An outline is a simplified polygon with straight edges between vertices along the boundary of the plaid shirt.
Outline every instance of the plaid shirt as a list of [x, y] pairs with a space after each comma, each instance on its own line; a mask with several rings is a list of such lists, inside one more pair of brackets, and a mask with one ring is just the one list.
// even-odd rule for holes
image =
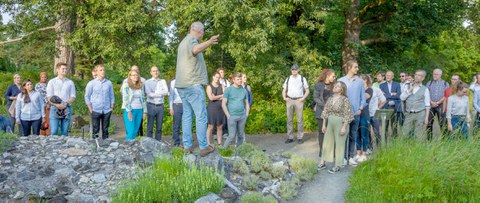
[[433, 80], [428, 82], [426, 86], [428, 87], [430, 94], [431, 101], [437, 102], [441, 99], [443, 98], [445, 90], [449, 87], [448, 83], [441, 79], [439, 81], [435, 81]]

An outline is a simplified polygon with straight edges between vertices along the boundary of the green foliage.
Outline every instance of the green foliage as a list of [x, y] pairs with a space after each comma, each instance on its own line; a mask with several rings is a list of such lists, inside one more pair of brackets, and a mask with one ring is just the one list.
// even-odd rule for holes
[[239, 174], [240, 175], [244, 175], [248, 174], [250, 170], [249, 169], [247, 165], [244, 160], [235, 159], [234, 163], [233, 164], [233, 171]]
[[250, 158], [255, 152], [259, 151], [253, 144], [249, 143], [243, 143], [243, 144], [237, 147], [237, 149], [236, 149], [239, 156], [245, 158]]
[[0, 132], [0, 154], [5, 152], [13, 143], [14, 141], [18, 140], [18, 139], [17, 135], [9, 133], [6, 133]]
[[223, 147], [219, 147], [217, 148], [220, 155], [224, 157], [230, 157], [232, 156], [234, 152], [233, 148], [229, 146], [230, 147], [225, 148]]
[[197, 199], [211, 192], [215, 193], [219, 193], [224, 186], [223, 179], [217, 175], [217, 171], [207, 166], [202, 166], [190, 168], [188, 164], [177, 158], [170, 159], [164, 158], [160, 158], [150, 167], [145, 169], [145, 171], [139, 174], [137, 179], [131, 180], [125, 180], [112, 197], [112, 202], [193, 202]]
[[251, 157], [251, 161], [250, 168], [252, 172], [258, 173], [262, 171], [270, 171], [272, 167], [272, 163], [270, 159], [266, 153], [260, 151], [256, 151]]
[[348, 202], [396, 202], [400, 201], [405, 202], [474, 202], [480, 199], [480, 175], [478, 169], [480, 166], [478, 149], [480, 146], [480, 141], [478, 137], [471, 140], [444, 140], [429, 142], [418, 142], [418, 140], [402, 139], [395, 139], [388, 147], [380, 149], [376, 156], [368, 161], [357, 167], [350, 178], [350, 187], [346, 194], [346, 198]]
[[291, 158], [293, 155], [293, 153], [289, 151], [286, 151], [282, 153], [281, 156], [285, 158]]
[[184, 152], [182, 148], [178, 147], [175, 147], [171, 148], [170, 152], [174, 158], [178, 159], [182, 159], [184, 156]]
[[250, 174], [250, 175], [245, 176], [243, 180], [243, 185], [246, 189], [254, 191], [257, 189], [258, 181], [259, 181], [259, 177], [254, 174]]
[[271, 175], [272, 173], [273, 178], [277, 178], [282, 179], [286, 173], [287, 171], [287, 167], [285, 166], [273, 166], [271, 170]]
[[272, 179], [272, 176], [269, 172], [265, 171], [262, 170], [259, 174], [260, 178], [264, 180], [268, 180]]
[[286, 181], [282, 182], [281, 187], [280, 185], [279, 193], [282, 198], [286, 200], [290, 200], [294, 197], [298, 195], [297, 185], [297, 181], [293, 180], [288, 180], [290, 181]]
[[265, 196], [260, 192], [254, 192], [248, 191], [240, 198], [240, 202], [245, 203], [276, 203], [278, 202], [273, 196], [269, 195]]
[[306, 159], [296, 155], [293, 155], [290, 161], [290, 165], [293, 170], [301, 181], [304, 181], [311, 180], [313, 177], [318, 171], [316, 162], [313, 160]]

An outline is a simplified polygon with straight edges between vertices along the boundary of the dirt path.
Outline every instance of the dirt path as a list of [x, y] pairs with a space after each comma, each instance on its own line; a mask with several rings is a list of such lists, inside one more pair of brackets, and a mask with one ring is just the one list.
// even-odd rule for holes
[[[300, 202], [304, 203], [323, 202], [344, 202], [344, 194], [348, 187], [348, 178], [352, 171], [352, 167], [347, 167], [342, 169], [339, 173], [333, 174], [328, 173], [327, 170], [323, 170], [316, 174], [313, 180], [304, 184], [300, 189], [299, 195], [294, 199], [287, 202]], [[304, 137], [305, 142], [300, 145], [296, 143], [285, 144], [286, 134], [247, 135], [246, 142], [253, 143], [260, 149], [270, 154], [274, 153], [279, 154], [288, 151], [306, 158], [312, 159], [318, 162], [318, 155], [319, 151], [317, 134], [313, 133], [307, 133]], [[122, 115], [112, 115], [112, 120], [110, 121], [116, 124], [115, 132], [110, 137], [123, 141], [125, 137], [125, 129]], [[171, 143], [172, 139], [171, 135], [165, 135], [162, 140]], [[334, 166], [327, 164], [327, 169], [328, 169]]]

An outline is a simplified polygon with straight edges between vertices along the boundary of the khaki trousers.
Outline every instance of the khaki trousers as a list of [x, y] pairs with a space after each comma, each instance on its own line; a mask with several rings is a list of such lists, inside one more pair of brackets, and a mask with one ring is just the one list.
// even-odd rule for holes
[[324, 137], [322, 153], [322, 159], [327, 162], [335, 162], [335, 166], [342, 166], [344, 157], [346, 139], [348, 135], [349, 129], [349, 125], [346, 127], [344, 135], [340, 135], [340, 131], [342, 127], [343, 123], [343, 117], [333, 116], [333, 115], [328, 117], [326, 132]]
[[293, 121], [294, 113], [296, 114], [297, 120], [297, 127], [298, 132], [297, 137], [298, 139], [302, 139], [304, 134], [303, 117], [303, 108], [304, 102], [302, 102], [298, 100], [290, 100], [286, 102], [287, 112], [287, 131], [288, 139], [293, 139], [294, 137], [293, 132], [294, 130], [293, 125]]
[[427, 137], [425, 131], [426, 127], [424, 123], [425, 119], [425, 110], [420, 112], [414, 113], [405, 113], [405, 120], [404, 122], [402, 135], [405, 137], [409, 137], [411, 133], [411, 132], [414, 128], [414, 136], [418, 139], [423, 140]]

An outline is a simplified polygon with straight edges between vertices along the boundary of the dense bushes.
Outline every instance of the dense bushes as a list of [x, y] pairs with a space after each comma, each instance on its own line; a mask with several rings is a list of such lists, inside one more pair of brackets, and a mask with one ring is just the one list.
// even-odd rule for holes
[[478, 138], [466, 141], [451, 140], [432, 142], [419, 142], [415, 140], [408, 140], [402, 139], [396, 140], [388, 147], [380, 150], [376, 157], [368, 161], [357, 167], [350, 179], [351, 186], [346, 195], [347, 201], [352, 202], [436, 202], [474, 202], [480, 200], [480, 161], [480, 153], [477, 152], [480, 147], [480, 141]]

